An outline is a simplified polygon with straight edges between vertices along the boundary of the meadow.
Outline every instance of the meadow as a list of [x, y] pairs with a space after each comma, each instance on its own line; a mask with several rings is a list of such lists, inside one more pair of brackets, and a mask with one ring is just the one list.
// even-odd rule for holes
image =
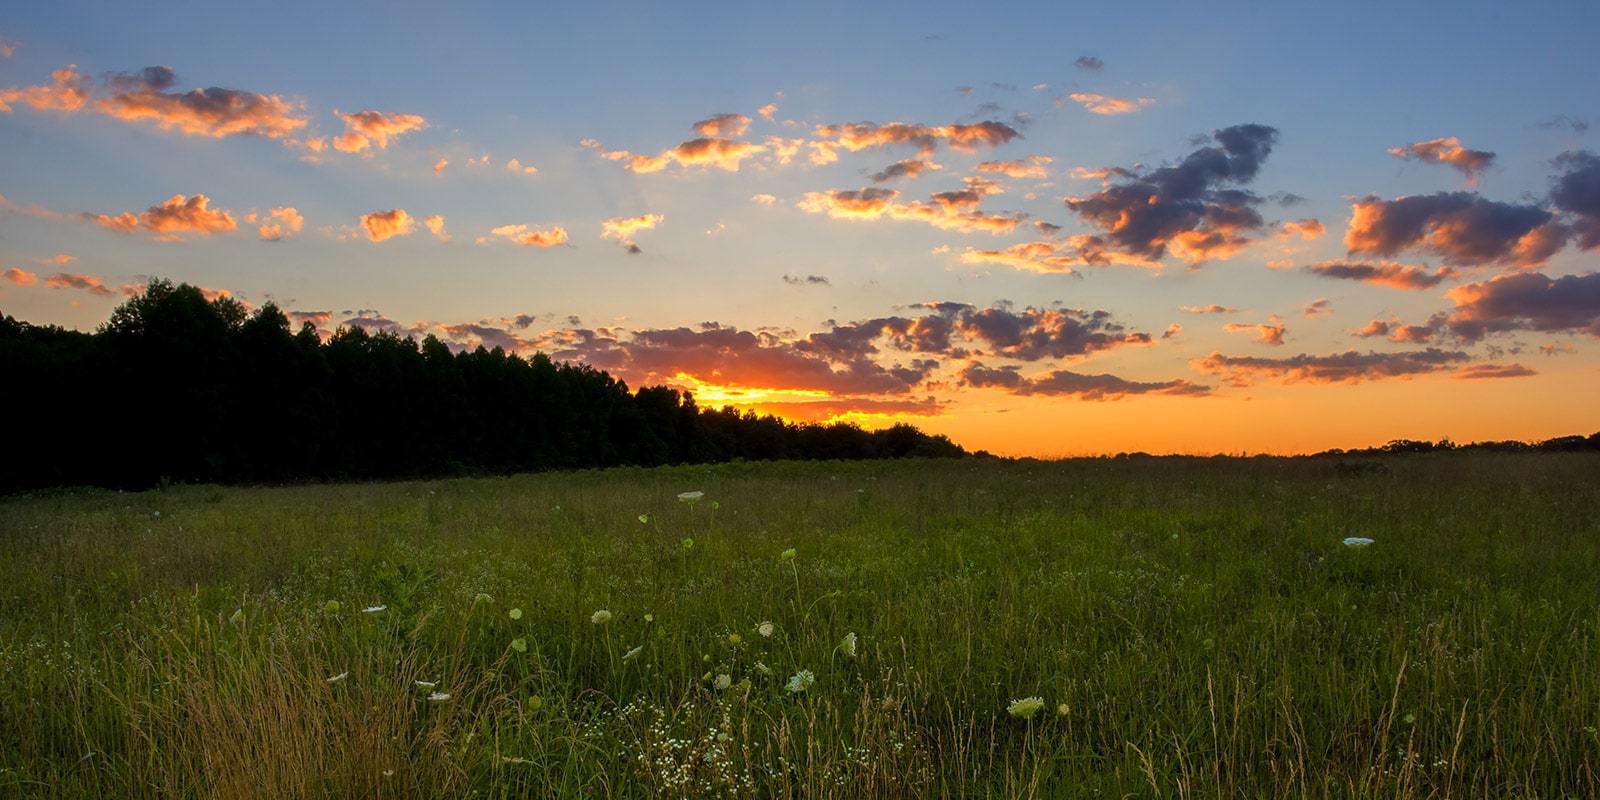
[[1438, 455], [1352, 459], [1214, 458], [755, 463], [393, 483], [254, 488], [183, 486], [142, 493], [54, 492], [0, 501], [0, 797], [247, 798], [921, 797], [1068, 798], [1594, 798], [1600, 786], [1600, 455]]

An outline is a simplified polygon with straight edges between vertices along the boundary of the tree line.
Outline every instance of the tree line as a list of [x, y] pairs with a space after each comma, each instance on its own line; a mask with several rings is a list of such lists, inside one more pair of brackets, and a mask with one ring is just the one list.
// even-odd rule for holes
[[157, 279], [124, 303], [93, 334], [31, 324], [0, 315], [0, 372], [9, 388], [0, 394], [0, 414], [15, 433], [8, 457], [0, 460], [0, 493], [74, 484], [135, 489], [171, 482], [248, 483], [380, 479], [747, 460], [960, 457], [966, 452], [944, 436], [929, 435], [906, 423], [872, 432], [850, 424], [800, 424], [733, 408], [701, 409], [690, 394], [662, 386], [637, 389], [585, 364], [555, 363], [542, 352], [526, 358], [499, 348], [455, 351], [431, 334], [422, 340], [348, 326], [323, 340], [309, 321], [293, 332], [287, 315], [270, 303], [251, 313], [230, 297], [207, 299], [199, 288]]

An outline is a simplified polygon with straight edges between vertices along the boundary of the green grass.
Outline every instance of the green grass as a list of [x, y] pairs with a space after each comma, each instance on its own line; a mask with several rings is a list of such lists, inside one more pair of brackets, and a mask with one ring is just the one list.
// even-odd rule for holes
[[[731, 465], [387, 484], [244, 489], [188, 486], [144, 494], [62, 493], [0, 502], [0, 797], [531, 797], [1169, 797], [1574, 798], [1600, 795], [1600, 456], [1443, 456], [1347, 463], [1266, 458]], [[1037, 696], [1044, 705], [1030, 720], [1008, 714], [1012, 701]], [[1342, 546], [1347, 535], [1375, 539], [1366, 549]], [[802, 669], [816, 682], [788, 691]]]

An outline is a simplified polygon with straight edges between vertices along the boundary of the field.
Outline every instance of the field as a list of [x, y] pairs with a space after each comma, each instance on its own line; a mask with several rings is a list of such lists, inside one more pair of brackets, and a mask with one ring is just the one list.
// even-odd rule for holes
[[1442, 455], [1354, 461], [1258, 458], [742, 464], [385, 484], [257, 488], [178, 487], [138, 494], [79, 492], [0, 499], [0, 797], [149, 798], [716, 797], [1597, 798], [1600, 784], [1600, 455]]

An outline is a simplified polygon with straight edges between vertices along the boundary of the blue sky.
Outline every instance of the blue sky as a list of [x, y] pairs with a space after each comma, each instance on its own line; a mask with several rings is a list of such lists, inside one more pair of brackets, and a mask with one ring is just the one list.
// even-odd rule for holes
[[[1539, 438], [1597, 428], [1579, 397], [1600, 377], [1595, 193], [1599, 85], [1584, 35], [1600, 27], [1595, 4], [1257, 4], [1142, 3], [1111, 7], [918, 5], [578, 4], [143, 4], [30, 4], [0, 23], [0, 196], [0, 311], [29, 322], [90, 329], [149, 277], [189, 282], [257, 306], [271, 300], [325, 332], [352, 325], [593, 362], [630, 382], [693, 388], [707, 405], [729, 402], [798, 419], [908, 420], [969, 446], [1008, 453], [1298, 451], [1411, 438]], [[194, 111], [224, 96], [237, 103], [207, 118]]]

